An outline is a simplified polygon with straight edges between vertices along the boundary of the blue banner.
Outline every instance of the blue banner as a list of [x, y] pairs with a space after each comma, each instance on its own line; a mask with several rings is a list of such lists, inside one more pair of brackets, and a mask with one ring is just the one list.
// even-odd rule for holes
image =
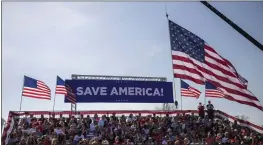
[[[173, 89], [172, 82], [165, 82], [143, 81], [130, 81], [108, 80], [66, 80], [65, 83], [70, 86], [76, 96], [77, 103], [99, 102], [106, 103], [114, 103], [118, 102], [119, 103], [173, 103]], [[66, 103], [70, 103], [66, 98], [65, 101]]]

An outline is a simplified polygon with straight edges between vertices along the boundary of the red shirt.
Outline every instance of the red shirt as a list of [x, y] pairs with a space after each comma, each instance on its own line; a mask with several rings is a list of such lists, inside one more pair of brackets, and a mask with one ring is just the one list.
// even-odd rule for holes
[[216, 138], [216, 141], [220, 141], [221, 139], [218, 135]]
[[206, 142], [208, 145], [212, 145], [214, 143], [215, 139], [212, 137], [208, 137], [206, 138]]
[[204, 106], [203, 105], [199, 105], [198, 108], [198, 112], [200, 113], [204, 113]]
[[143, 126], [145, 123], [146, 122], [145, 119], [141, 119], [140, 122], [140, 126]]
[[44, 145], [50, 145], [51, 144], [50, 140], [45, 139], [42, 143]]
[[44, 129], [43, 130], [43, 126], [37, 126], [37, 129], [41, 132], [43, 133]]
[[160, 142], [162, 138], [162, 135], [157, 133], [152, 133], [153, 138], [158, 142]]

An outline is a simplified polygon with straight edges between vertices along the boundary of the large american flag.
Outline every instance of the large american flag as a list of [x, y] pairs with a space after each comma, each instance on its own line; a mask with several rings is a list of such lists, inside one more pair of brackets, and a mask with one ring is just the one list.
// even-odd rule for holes
[[188, 84], [182, 80], [181, 81], [181, 96], [188, 97], [192, 97], [199, 98], [199, 97], [201, 93], [200, 91], [192, 87]]
[[255, 107], [261, 110], [263, 109], [258, 99], [246, 88], [247, 82], [244, 78], [239, 75], [236, 70], [230, 62], [221, 56], [211, 47], [203, 40], [191, 32], [187, 30], [175, 23], [169, 20], [169, 26], [172, 55], [173, 62], [174, 76], [175, 77], [183, 79], [190, 80], [198, 84], [203, 84], [207, 81], [211, 83], [224, 92], [228, 99], [233, 100], [237, 102]]
[[27, 97], [35, 98], [40, 99], [45, 99], [50, 100], [51, 98], [51, 93], [50, 89], [44, 82], [37, 80], [34, 79], [26, 76], [24, 76], [24, 83], [23, 87], [22, 96]]
[[205, 85], [205, 97], [220, 98], [224, 98], [225, 97], [224, 92], [220, 90], [220, 89], [216, 87], [212, 84], [208, 82], [206, 82]]
[[65, 95], [66, 99], [70, 101], [71, 103], [75, 104], [76, 102], [76, 97], [74, 93], [73, 92], [73, 91], [70, 86], [65, 84], [65, 81], [58, 76], [57, 77], [56, 91], [55, 94], [60, 94]]

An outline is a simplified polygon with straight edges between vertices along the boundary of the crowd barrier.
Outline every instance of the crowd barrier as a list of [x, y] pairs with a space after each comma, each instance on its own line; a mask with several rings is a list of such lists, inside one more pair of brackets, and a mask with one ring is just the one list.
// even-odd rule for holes
[[[117, 115], [125, 115], [134, 114], [149, 115], [155, 114], [161, 116], [168, 114], [171, 116], [179, 114], [196, 114], [199, 112], [196, 110], [185, 110], [165, 111], [158, 111], [142, 110], [138, 111], [122, 110], [116, 110], [104, 111], [98, 110], [95, 110], [91, 111], [78, 111], [74, 112], [70, 111], [54, 111], [56, 112], [48, 111], [10, 111], [9, 114], [7, 122], [2, 135], [2, 143], [7, 141], [8, 137], [8, 136], [11, 132], [13, 128], [14, 122], [14, 118], [20, 117], [18, 118], [24, 117], [29, 115], [33, 115], [34, 117], [38, 118], [42, 115], [44, 115], [44, 117], [49, 117], [51, 116], [56, 118], [63, 117], [77, 116], [84, 115], [91, 115], [98, 114], [99, 116], [104, 115], [110, 115], [114, 113]], [[233, 122], [236, 120], [239, 125], [248, 127], [260, 133], [263, 133], [263, 127], [259, 126], [248, 121], [242, 120], [228, 114], [219, 110], [215, 110], [215, 116], [218, 116], [227, 119], [231, 122]]]

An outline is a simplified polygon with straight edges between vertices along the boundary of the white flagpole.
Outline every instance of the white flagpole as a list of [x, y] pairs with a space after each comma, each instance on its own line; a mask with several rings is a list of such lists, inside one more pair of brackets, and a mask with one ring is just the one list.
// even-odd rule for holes
[[23, 96], [23, 92], [24, 86], [25, 77], [24, 75], [22, 87], [21, 99], [20, 103], [20, 107], [19, 111], [21, 111], [22, 101]]
[[56, 97], [56, 93], [55, 91], [54, 97], [53, 110], [54, 113], [55, 103]]
[[[206, 104], [206, 93], [205, 93], [204, 98], [204, 107]], [[205, 92], [206, 92], [206, 81], [205, 83]]]
[[[170, 42], [170, 50], [171, 54], [170, 52], [171, 61], [172, 65], [171, 66], [172, 71], [173, 85], [173, 93], [174, 103], [176, 100], [176, 94], [175, 83], [174, 76], [173, 63], [172, 54], [171, 43], [171, 39]], [[167, 16], [168, 24], [169, 36], [170, 38], [169, 22], [167, 10], [166, 4], [165, 4], [166, 18]], [[181, 100], [181, 111], [182, 109], [182, 98]]]
[[[53, 113], [54, 111], [55, 105], [56, 95], [56, 91], [57, 83], [56, 83], [55, 88], [54, 100], [53, 105]], [[58, 77], [57, 80], [56, 82], [57, 82], [58, 81]]]
[[181, 102], [181, 111], [182, 109], [182, 92], [181, 94], [182, 83], [181, 82], [182, 82], [180, 78], [180, 89]]

